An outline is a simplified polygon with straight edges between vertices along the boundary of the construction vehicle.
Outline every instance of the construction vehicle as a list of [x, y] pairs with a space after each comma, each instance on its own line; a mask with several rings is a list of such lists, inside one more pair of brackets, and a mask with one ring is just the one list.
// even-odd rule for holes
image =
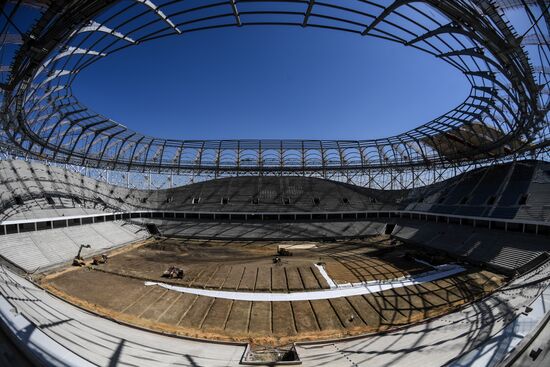
[[93, 258], [92, 265], [96, 265], [105, 264], [108, 262], [108, 257], [106, 254], [102, 254], [99, 256], [94, 256]]
[[172, 279], [182, 279], [184, 275], [184, 274], [183, 270], [177, 267], [173, 266], [170, 266], [162, 275], [162, 277]]
[[85, 264], [84, 260], [81, 255], [82, 249], [85, 248], [90, 248], [92, 247], [88, 244], [84, 244], [80, 246], [78, 253], [73, 260], [72, 266], [84, 266]]
[[277, 255], [280, 256], [292, 256], [292, 252], [291, 252], [285, 248], [280, 247], [277, 252]]

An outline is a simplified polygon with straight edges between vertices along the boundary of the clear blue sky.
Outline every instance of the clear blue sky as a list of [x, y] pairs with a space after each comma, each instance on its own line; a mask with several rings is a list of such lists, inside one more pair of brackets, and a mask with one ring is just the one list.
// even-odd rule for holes
[[423, 52], [386, 41], [334, 31], [279, 27], [245, 27], [206, 31], [153, 41], [111, 55], [83, 71], [74, 83], [74, 93], [89, 107], [133, 129], [149, 135], [174, 139], [289, 138], [334, 139], [359, 139], [383, 137], [405, 131], [448, 111], [463, 101], [469, 91], [469, 85], [462, 74], [450, 66]]

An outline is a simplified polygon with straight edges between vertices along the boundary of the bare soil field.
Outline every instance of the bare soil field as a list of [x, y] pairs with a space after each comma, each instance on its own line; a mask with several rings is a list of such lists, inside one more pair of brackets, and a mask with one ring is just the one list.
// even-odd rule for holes
[[[40, 281], [41, 285], [53, 293], [93, 312], [130, 324], [177, 335], [226, 341], [252, 342], [263, 345], [282, 345], [297, 341], [323, 340], [379, 332], [450, 312], [464, 304], [488, 294], [504, 282], [504, 277], [491, 272], [472, 268], [455, 276], [414, 286], [401, 288], [368, 295], [323, 300], [288, 302], [252, 302], [222, 299], [177, 292], [154, 286], [145, 286], [144, 281], [149, 280], [199, 288], [259, 292], [288, 292], [327, 289], [329, 285], [314, 264], [323, 263], [328, 274], [337, 284], [378, 279], [393, 279], [430, 270], [428, 266], [413, 260], [418, 251], [399, 245], [391, 245], [386, 238], [374, 238], [369, 240], [332, 243], [317, 243], [315, 248], [292, 251], [292, 256], [281, 257], [281, 263], [274, 264], [272, 260], [277, 250], [277, 243], [192, 241], [171, 239], [131, 247], [110, 257], [108, 263], [99, 266], [66, 269], [44, 276]], [[179, 266], [185, 271], [183, 279], [164, 279], [159, 276], [170, 266]]]

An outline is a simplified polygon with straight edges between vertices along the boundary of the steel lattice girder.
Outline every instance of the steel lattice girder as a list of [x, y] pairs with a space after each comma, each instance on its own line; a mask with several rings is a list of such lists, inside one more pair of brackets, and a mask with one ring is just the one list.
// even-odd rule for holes
[[[203, 1], [191, 4], [187, 1], [147, 0], [63, 2], [55, 1], [40, 14], [35, 25], [22, 37], [23, 42], [12, 63], [9, 81], [4, 87], [3, 109], [5, 129], [12, 143], [24, 151], [39, 157], [73, 164], [119, 170], [250, 171], [307, 172], [385, 167], [428, 166], [492, 159], [530, 148], [540, 131], [547, 125], [548, 97], [542, 97], [542, 81], [535, 78], [526, 45], [506, 20], [497, 4], [491, 1], [425, 1], [397, 0], [392, 3], [373, 1], [263, 1], [255, 0]], [[324, 28], [385, 39], [427, 52], [462, 71], [471, 84], [470, 96], [452, 111], [405, 133], [384, 139], [347, 141], [319, 140], [169, 140], [152, 138], [131, 130], [83, 106], [71, 92], [71, 84], [82, 69], [119, 50], [158, 38], [209, 29], [253, 25], [277, 25]], [[547, 35], [535, 34], [537, 47], [548, 51]], [[519, 2], [524, 6], [539, 4], [535, 1]]]

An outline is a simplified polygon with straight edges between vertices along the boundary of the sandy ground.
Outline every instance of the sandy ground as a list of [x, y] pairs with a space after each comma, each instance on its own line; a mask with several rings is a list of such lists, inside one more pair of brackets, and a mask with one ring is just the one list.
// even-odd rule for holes
[[[503, 283], [504, 277], [484, 270], [470, 269], [456, 276], [418, 285], [362, 296], [346, 297], [329, 300], [286, 302], [250, 302], [219, 299], [175, 292], [158, 287], [144, 287], [144, 280], [162, 281], [191, 287], [260, 292], [282, 292], [325, 289], [329, 286], [314, 265], [320, 262], [324, 264], [329, 275], [337, 283], [343, 283], [377, 279], [391, 279], [426, 271], [430, 268], [413, 260], [421, 252], [401, 246], [391, 246], [385, 237], [360, 242], [318, 243], [316, 248], [294, 251], [292, 256], [284, 257], [281, 264], [273, 264], [272, 259], [276, 252], [277, 243], [188, 241], [180, 240], [166, 240], [132, 247], [109, 258], [108, 264], [62, 271], [45, 276], [40, 281], [45, 288], [73, 303], [97, 313], [130, 324], [172, 334], [227, 341], [250, 341], [256, 344], [283, 345], [289, 342], [328, 339], [377, 332], [447, 313], [466, 303], [488, 294]], [[159, 276], [171, 264], [183, 268], [185, 275], [183, 279], [167, 281]]]

